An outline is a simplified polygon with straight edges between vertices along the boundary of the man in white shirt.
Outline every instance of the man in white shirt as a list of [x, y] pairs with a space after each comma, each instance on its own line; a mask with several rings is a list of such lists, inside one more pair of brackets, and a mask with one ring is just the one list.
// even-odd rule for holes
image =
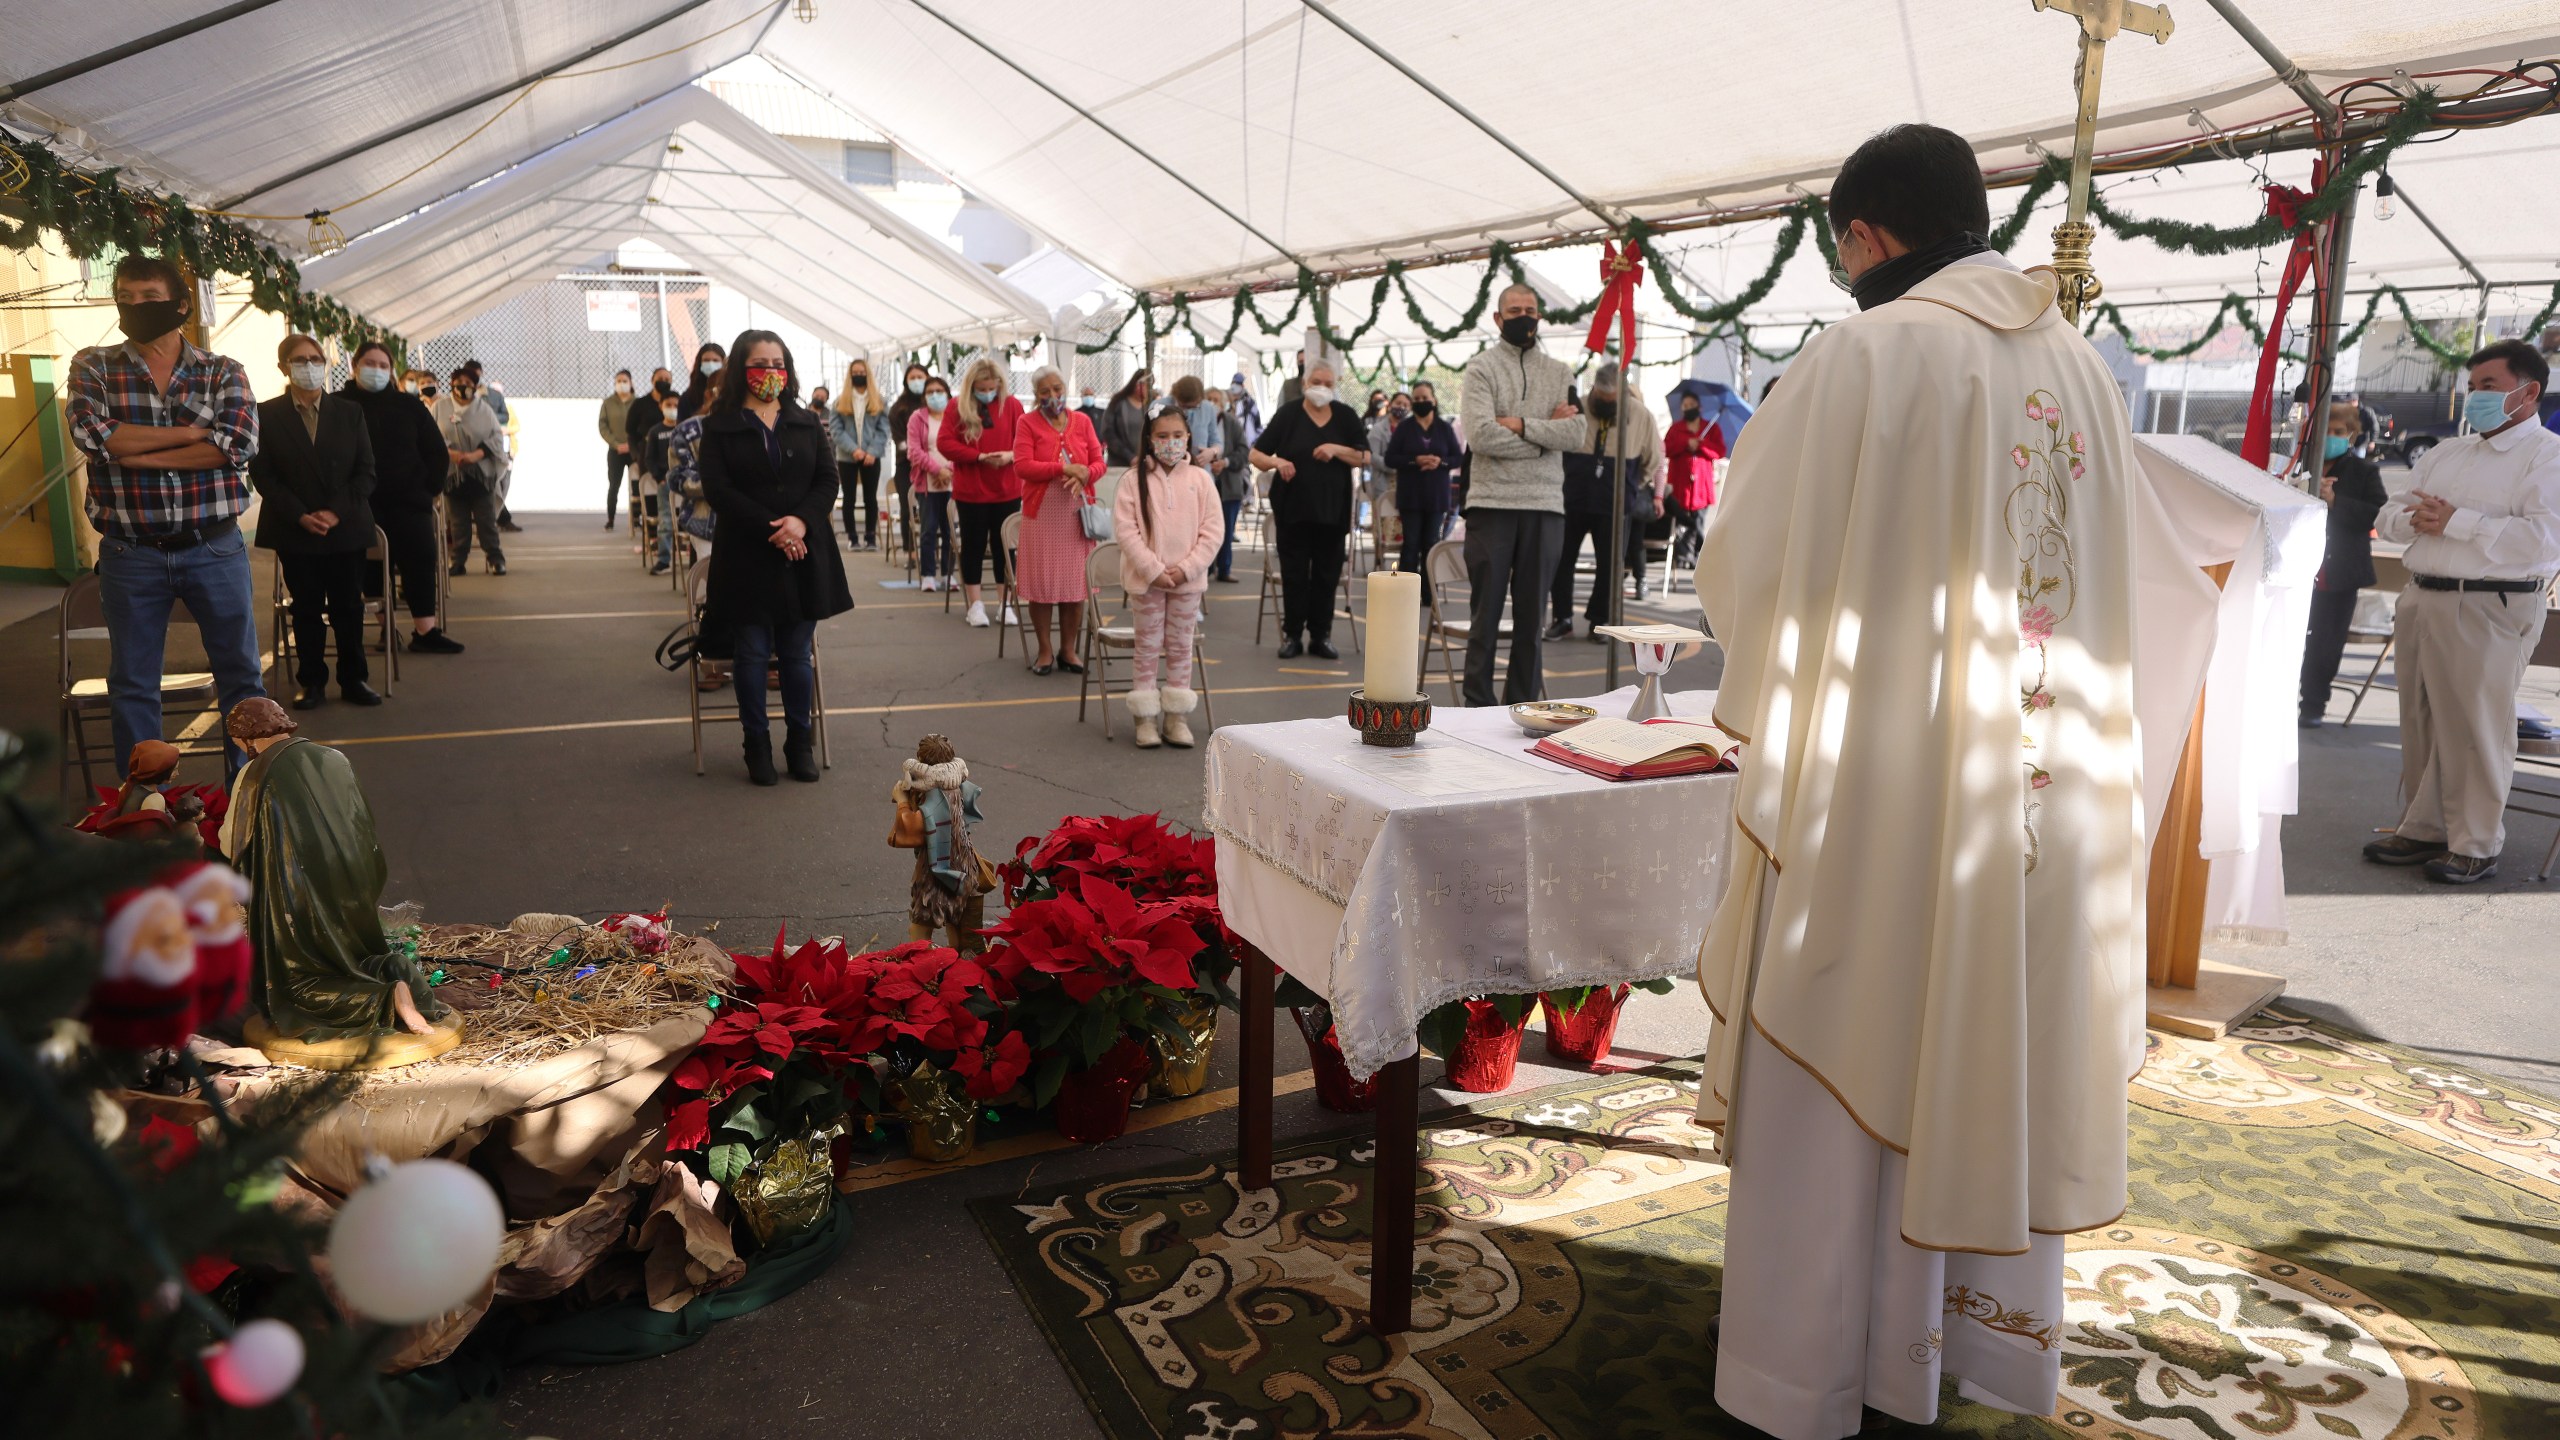
[[2546, 591], [2560, 563], [2560, 437], [2538, 424], [2538, 404], [2549, 382], [2549, 362], [2524, 341], [2505, 339], [2471, 356], [2464, 417], [2474, 432], [2437, 446], [2418, 463], [2412, 488], [2380, 512], [2376, 530], [2386, 540], [2404, 543], [2411, 580], [2398, 602], [2396, 626], [2401, 709], [2403, 813], [2394, 834], [2364, 847], [2365, 859], [2383, 865], [2418, 865], [2440, 883], [2467, 884], [2493, 877], [2504, 840], [2503, 816], [2517, 751], [2515, 696], [2545, 621]]

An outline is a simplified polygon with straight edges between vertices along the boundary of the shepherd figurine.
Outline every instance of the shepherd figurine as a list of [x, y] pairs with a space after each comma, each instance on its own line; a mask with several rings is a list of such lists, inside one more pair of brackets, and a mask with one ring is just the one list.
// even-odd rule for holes
[[993, 867], [974, 849], [969, 826], [984, 820], [977, 803], [981, 789], [968, 779], [968, 768], [945, 736], [930, 733], [919, 742], [916, 756], [903, 762], [903, 775], [891, 788], [897, 811], [888, 844], [917, 851], [910, 893], [911, 939], [930, 940], [938, 929], [947, 931], [952, 948], [964, 954], [979, 954], [986, 946], [981, 934], [984, 897], [998, 883]]

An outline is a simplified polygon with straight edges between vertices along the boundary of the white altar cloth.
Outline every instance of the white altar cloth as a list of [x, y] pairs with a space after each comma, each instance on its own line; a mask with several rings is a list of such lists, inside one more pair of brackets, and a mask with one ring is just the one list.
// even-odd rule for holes
[[[1502, 707], [1440, 710], [1411, 752], [1368, 747], [1341, 717], [1218, 728], [1208, 743], [1206, 821], [1215, 838], [1222, 910], [1229, 926], [1330, 1003], [1346, 1063], [1357, 1078], [1414, 1054], [1421, 1017], [1450, 1000], [1688, 974], [1726, 881], [1732, 774], [1613, 783], [1526, 754], [1531, 743]], [[1672, 694], [1674, 714], [1708, 715], [1713, 691]], [[1625, 713], [1633, 687], [1589, 701], [1605, 715]]]

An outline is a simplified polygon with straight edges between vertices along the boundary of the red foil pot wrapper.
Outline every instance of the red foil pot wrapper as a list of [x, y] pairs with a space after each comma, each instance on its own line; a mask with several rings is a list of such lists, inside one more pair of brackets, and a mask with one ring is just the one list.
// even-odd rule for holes
[[1541, 1008], [1544, 1016], [1547, 1052], [1553, 1057], [1575, 1064], [1593, 1065], [1608, 1057], [1628, 987], [1622, 985], [1594, 990], [1578, 1010], [1562, 1011], [1553, 995], [1541, 995]]
[[1320, 1105], [1340, 1113], [1369, 1113], [1377, 1106], [1377, 1077], [1355, 1081], [1349, 1071], [1335, 1030], [1329, 1026], [1319, 1035], [1305, 1011], [1292, 1009], [1291, 1013], [1306, 1041], [1314, 1078], [1314, 1086]]
[[1074, 1143], [1097, 1144], [1117, 1139], [1125, 1132], [1133, 1095], [1147, 1072], [1147, 1055], [1141, 1042], [1124, 1036], [1096, 1067], [1067, 1075], [1061, 1082], [1052, 1110], [1056, 1129], [1062, 1137]]
[[1491, 1093], [1506, 1089], [1514, 1077], [1524, 1026], [1506, 1020], [1489, 1000], [1469, 1000], [1467, 1030], [1447, 1068], [1447, 1082], [1455, 1088], [1474, 1093]]

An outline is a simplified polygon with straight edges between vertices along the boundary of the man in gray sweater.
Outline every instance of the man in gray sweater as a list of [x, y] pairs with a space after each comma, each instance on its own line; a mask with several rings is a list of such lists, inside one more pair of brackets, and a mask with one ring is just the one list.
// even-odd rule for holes
[[1567, 398], [1572, 372], [1537, 346], [1540, 300], [1530, 286], [1514, 284], [1497, 297], [1501, 338], [1469, 362], [1464, 373], [1460, 410], [1469, 451], [1465, 552], [1472, 594], [1463, 695], [1469, 707], [1494, 704], [1493, 661], [1507, 597], [1515, 620], [1502, 703], [1534, 701], [1544, 693], [1538, 603], [1558, 563], [1563, 533], [1563, 453], [1584, 441], [1586, 425]]

